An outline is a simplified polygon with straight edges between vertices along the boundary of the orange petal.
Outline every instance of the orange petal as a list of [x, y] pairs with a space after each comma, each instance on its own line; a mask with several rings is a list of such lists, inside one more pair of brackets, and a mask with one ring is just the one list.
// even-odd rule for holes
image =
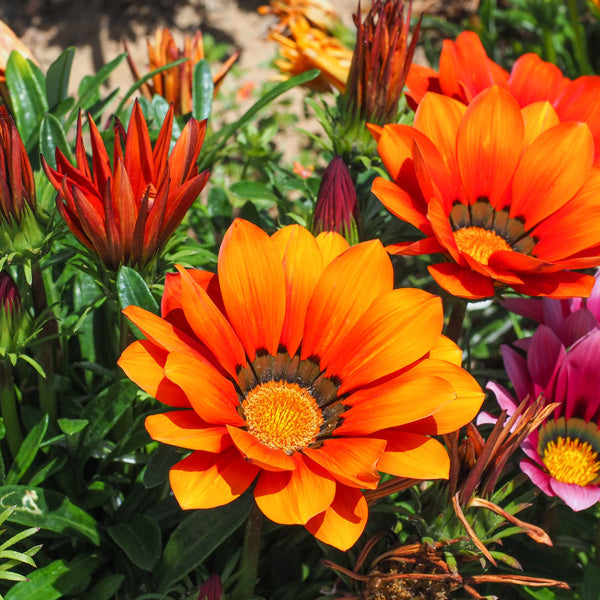
[[305, 524], [311, 518], [327, 509], [331, 504], [334, 498], [336, 489], [336, 483], [325, 470], [296, 452], [292, 457], [295, 464], [295, 470], [286, 472], [276, 472], [262, 471], [258, 478], [254, 493], [257, 505], [268, 518], [277, 523], [284, 524]]
[[453, 263], [441, 263], [428, 266], [428, 271], [435, 281], [444, 289], [455, 296], [471, 299], [480, 299], [490, 297], [495, 295], [495, 290], [493, 281], [489, 278]]
[[424, 376], [417, 379], [407, 380], [401, 375], [381, 384], [358, 390], [349, 396], [343, 403], [351, 407], [343, 413], [343, 422], [335, 431], [336, 435], [358, 436], [370, 434], [380, 430], [395, 427], [416, 421], [431, 415], [452, 402], [456, 397], [455, 391], [450, 383], [438, 377], [432, 376]]
[[277, 249], [266, 233], [247, 221], [236, 219], [226, 232], [219, 253], [219, 281], [228, 317], [244, 347], [251, 362], [255, 358], [257, 349], [265, 350], [270, 354], [275, 355], [278, 347], [285, 315], [286, 288], [284, 271]]
[[441, 245], [436, 237], [430, 237], [414, 242], [406, 242], [387, 245], [386, 250], [393, 255], [418, 255], [440, 253], [445, 254], [447, 253], [447, 249]]
[[182, 354], [171, 352], [168, 357], [164, 369], [164, 373], [170, 380], [179, 385], [186, 395], [192, 407], [202, 419], [210, 423], [222, 425], [229, 424], [239, 426], [245, 424], [236, 409], [239, 404], [239, 400], [233, 384], [219, 373], [215, 368], [208, 364], [197, 360], [189, 354]]
[[[181, 276], [178, 271], [177, 273], [167, 273], [165, 281], [164, 290], [161, 302], [161, 314], [165, 319], [173, 310], [182, 309], [181, 286]], [[224, 308], [218, 284], [218, 278], [216, 274], [211, 272], [198, 269], [186, 269], [186, 271], [194, 281], [199, 286], [206, 291], [217, 307], [224, 315]]]
[[339, 377], [342, 381], [337, 394], [342, 394], [397, 371], [425, 355], [431, 348], [441, 333], [443, 325], [443, 313], [440, 298], [418, 289], [397, 289], [377, 298], [349, 333], [340, 338], [335, 355], [327, 356], [326, 365], [326, 375]]
[[379, 470], [396, 476], [419, 479], [427, 479], [448, 478], [450, 463], [448, 454], [443, 445], [435, 439], [424, 436], [403, 431], [387, 431], [383, 437], [380, 431], [377, 436], [387, 441], [385, 452], [377, 464]]
[[441, 335], [436, 341], [429, 353], [429, 358], [434, 359], [438, 359], [446, 361], [461, 367], [462, 361], [462, 349], [453, 341], [444, 335]]
[[362, 494], [359, 490], [338, 485], [336, 495], [331, 505], [322, 513], [311, 519], [306, 525], [308, 531], [321, 541], [344, 551], [352, 547], [356, 542], [364, 530], [368, 519], [368, 506]]
[[168, 351], [175, 351], [189, 354], [200, 360], [205, 360], [201, 352], [199, 344], [189, 336], [169, 323], [165, 320], [152, 313], [134, 305], [130, 305], [122, 311], [127, 317], [131, 321], [140, 329], [145, 336], [159, 346]]
[[457, 150], [460, 173], [466, 194], [471, 204], [479, 198], [488, 198], [493, 208], [499, 207], [513, 176], [523, 148], [524, 126], [519, 106], [509, 93], [498, 86], [494, 86], [474, 99], [466, 111], [457, 136]]
[[302, 339], [307, 308], [310, 299], [316, 284], [324, 268], [321, 251], [313, 235], [306, 229], [297, 225], [291, 225], [278, 231], [273, 235], [272, 239], [279, 251], [285, 274], [286, 282], [286, 311], [281, 338], [281, 344], [287, 349], [290, 356], [294, 356]]
[[552, 106], [549, 102], [537, 102], [527, 106], [521, 110], [525, 128], [524, 143], [524, 147], [528, 146], [545, 131], [556, 125], [560, 122], [558, 116]]
[[204, 421], [192, 410], [176, 411], [167, 413], [150, 415], [145, 419], [145, 427], [152, 439], [166, 444], [194, 450], [201, 450], [212, 453], [219, 453], [231, 446], [232, 442], [226, 427], [212, 427]]
[[541, 134], [524, 152], [514, 177], [510, 217], [524, 217], [526, 230], [531, 228], [566, 204], [579, 190], [590, 173], [594, 154], [594, 142], [587, 125], [580, 123], [562, 123]]
[[537, 55], [533, 53], [528, 53], [519, 57], [513, 65], [509, 79], [509, 90], [523, 108], [538, 101], [545, 101], [554, 102], [563, 85], [565, 78], [557, 66], [549, 62], [544, 61]]
[[385, 443], [367, 438], [339, 438], [324, 440], [323, 444], [318, 449], [305, 448], [302, 452], [325, 469], [340, 482], [353, 487], [375, 489], [379, 480], [379, 476], [376, 470], [376, 464], [385, 447]]
[[155, 173], [152, 152], [148, 130], [146, 122], [138, 101], [136, 100], [131, 114], [126, 136], [124, 162], [126, 171], [131, 177], [131, 183], [134, 197], [138, 199], [142, 197], [147, 186], [151, 183], [157, 184], [157, 174]]
[[176, 265], [181, 275], [181, 302], [186, 320], [196, 335], [214, 355], [221, 366], [233, 377], [237, 376], [238, 368], [246, 365], [246, 357], [240, 340], [231, 326], [230, 322], [216, 306], [202, 287], [196, 283], [185, 269], [178, 265]]
[[213, 508], [227, 504], [237, 498], [246, 491], [260, 470], [258, 467], [245, 461], [234, 446], [217, 455], [197, 450], [170, 469], [170, 483], [174, 494], [181, 507], [185, 509]]
[[186, 396], [178, 386], [165, 378], [163, 368], [169, 353], [147, 340], [135, 341], [125, 349], [119, 359], [118, 364], [132, 381], [149, 394], [161, 402], [173, 407], [182, 407], [189, 408], [190, 404]]
[[239, 429], [234, 427], [228, 426], [228, 430], [233, 442], [241, 453], [251, 462], [264, 469], [271, 471], [289, 471], [295, 468], [294, 460], [282, 450], [269, 447], [263, 444], [254, 436], [245, 430]]
[[322, 232], [315, 238], [322, 254], [323, 267], [325, 267], [334, 259], [350, 247], [348, 241], [336, 232]]
[[537, 296], [546, 296], [551, 298], [562, 299], [578, 297], [589, 297], [595, 281], [594, 276], [568, 271], [560, 271], [546, 274], [524, 274], [523, 278], [525, 282], [523, 285], [511, 285], [517, 292], [528, 295]]
[[375, 298], [393, 288], [393, 270], [390, 259], [379, 241], [363, 242], [350, 248], [331, 263], [327, 267], [318, 281], [308, 306], [302, 348], [301, 358], [305, 359], [314, 356], [323, 358], [329, 351], [368, 308]]

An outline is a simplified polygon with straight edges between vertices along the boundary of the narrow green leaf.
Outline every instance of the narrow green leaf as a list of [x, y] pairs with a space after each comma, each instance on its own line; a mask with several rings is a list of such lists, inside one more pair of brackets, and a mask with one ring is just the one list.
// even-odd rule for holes
[[55, 600], [76, 591], [85, 580], [89, 578], [98, 566], [104, 562], [104, 558], [97, 555], [88, 554], [79, 557], [67, 563], [63, 560], [57, 560], [42, 568], [36, 570], [29, 574], [29, 580], [13, 586], [5, 596], [5, 600]]
[[214, 90], [214, 85], [209, 65], [206, 59], [202, 59], [196, 63], [193, 73], [192, 86], [192, 116], [196, 119], [200, 121], [208, 119], [211, 113]]
[[182, 453], [175, 447], [161, 444], [151, 455], [143, 475], [143, 483], [146, 488], [152, 488], [167, 482], [169, 469], [182, 459]]
[[253, 494], [245, 494], [234, 502], [218, 508], [207, 510], [198, 510], [182, 521], [172, 534], [166, 545], [160, 561], [154, 570], [158, 591], [165, 591], [187, 574], [201, 564], [208, 556], [246, 520], [254, 501]]
[[123, 265], [119, 270], [116, 281], [118, 294], [121, 307], [123, 309], [131, 305], [139, 306], [153, 313], [158, 314], [159, 309], [158, 304], [141, 275], [134, 269]]
[[50, 166], [56, 168], [55, 152], [57, 146], [60, 149], [70, 162], [74, 162], [70, 147], [67, 141], [65, 132], [60, 121], [53, 115], [49, 113], [42, 118], [40, 127], [39, 136], [40, 151]]
[[32, 558], [23, 553], [12, 550], [2, 550], [0, 553], [0, 559], [9, 559], [17, 561], [21, 563], [27, 564], [33, 567], [37, 566], [36, 565]]
[[67, 539], [71, 539], [74, 534], [88, 539], [98, 546], [100, 542], [100, 536], [96, 521], [87, 513], [75, 505], [64, 495], [54, 491], [30, 486], [18, 485], [0, 486], [0, 506], [15, 506], [15, 511], [9, 516], [9, 521], [30, 527], [36, 527], [65, 535]]
[[212, 165], [218, 152], [223, 148], [229, 138], [254, 117], [261, 109], [265, 107], [279, 96], [289, 90], [293, 88], [316, 78], [321, 72], [317, 69], [313, 69], [292, 78], [277, 85], [263, 96], [244, 113], [237, 121], [225, 126], [213, 135], [205, 142], [204, 147], [208, 150], [206, 154], [201, 157], [201, 162], [199, 166], [200, 171], [204, 170]]
[[68, 117], [66, 121], [65, 128], [68, 130], [75, 121], [79, 108], [86, 109], [90, 107], [94, 102], [99, 93], [100, 86], [106, 81], [109, 76], [121, 63], [126, 57], [128, 53], [124, 52], [119, 55], [114, 59], [105, 65], [93, 76], [85, 78], [81, 83], [78, 90], [79, 96], [75, 105]]
[[42, 442], [47, 429], [49, 420], [48, 415], [44, 415], [40, 421], [33, 427], [21, 445], [6, 477], [5, 482], [8, 486], [19, 482], [35, 458]]
[[32, 527], [25, 530], [23, 530], [14, 535], [3, 543], [0, 547], [0, 551], [10, 547], [20, 541], [36, 533], [39, 529], [36, 527]]
[[245, 200], [266, 200], [272, 202], [277, 202], [278, 200], [277, 196], [273, 193], [271, 189], [263, 183], [257, 181], [245, 180], [234, 182], [230, 187], [231, 191]]
[[[16, 51], [11, 51], [6, 67], [6, 81], [10, 95], [12, 107], [18, 129], [28, 151], [32, 150], [31, 145], [43, 116], [48, 110], [45, 87], [40, 81], [40, 69]], [[43, 73], [41, 79], [43, 82]]]
[[105, 577], [96, 583], [90, 590], [85, 592], [85, 600], [112, 600], [121, 586], [126, 576], [119, 574], [118, 574]]
[[123, 380], [106, 388], [86, 405], [80, 417], [88, 420], [89, 424], [85, 429], [79, 446], [78, 457], [83, 462], [87, 459], [118, 421], [124, 413], [132, 404], [136, 396], [137, 386], [128, 380]]
[[144, 515], [137, 515], [126, 522], [108, 527], [108, 534], [113, 540], [125, 553], [131, 562], [140, 568], [147, 571], [151, 571], [160, 557], [162, 547], [161, 540], [161, 532], [159, 527], [155, 521]]
[[71, 70], [75, 52], [75, 47], [67, 47], [59, 56], [48, 68], [46, 80], [46, 90], [48, 106], [50, 111], [54, 111], [62, 101], [66, 99], [68, 95], [68, 87]]
[[25, 576], [17, 573], [6, 571], [4, 572], [0, 572], [0, 580], [4, 580], [22, 582], [30, 580]]

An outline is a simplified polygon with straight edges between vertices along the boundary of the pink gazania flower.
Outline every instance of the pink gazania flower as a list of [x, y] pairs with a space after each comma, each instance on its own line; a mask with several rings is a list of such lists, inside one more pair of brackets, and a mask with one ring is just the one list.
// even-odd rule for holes
[[[567, 349], [580, 338], [595, 330], [600, 330], [600, 270], [595, 274], [595, 282], [589, 298], [576, 297], [562, 300], [546, 298], [507, 298], [501, 302], [508, 310], [534, 320], [551, 328]], [[525, 348], [530, 338], [518, 341], [517, 346]]]
[[[511, 416], [518, 403], [527, 398], [535, 399], [541, 394], [547, 404], [558, 403], [556, 410], [545, 420], [541, 426], [527, 437], [521, 446], [527, 457], [519, 463], [522, 471], [548, 496], [557, 496], [575, 511], [583, 510], [600, 501], [600, 398], [598, 391], [600, 384], [600, 370], [597, 365], [600, 354], [600, 329], [578, 340], [568, 351], [557, 336], [548, 326], [541, 325], [530, 340], [526, 357], [506, 346], [501, 347], [505, 368], [514, 387], [518, 401], [501, 385], [491, 382], [487, 386], [495, 395], [499, 404]], [[489, 415], [481, 414], [478, 422], [490, 422]]]
[[546, 101], [550, 103], [561, 121], [575, 121], [586, 122], [595, 140], [595, 166], [600, 164], [600, 76], [583, 76], [573, 80], [565, 77], [557, 66], [532, 53], [525, 54], [518, 58], [509, 73], [488, 57], [478, 36], [474, 32], [464, 31], [454, 41], [444, 40], [439, 65], [439, 73], [432, 68], [412, 63], [406, 82], [408, 88], [407, 97], [410, 105], [414, 108], [419, 104], [428, 90], [455, 98], [467, 105], [482, 91], [496, 84], [510, 92], [522, 108], [539, 101]]
[[206, 509], [230, 503], [252, 486], [258, 508], [275, 523], [304, 525], [318, 539], [345, 551], [355, 543], [366, 525], [369, 511], [362, 490], [376, 489], [380, 472], [416, 479], [447, 478], [450, 460], [442, 444], [430, 436], [454, 431], [475, 417], [484, 397], [475, 379], [460, 367], [461, 351], [441, 333], [444, 316], [439, 298], [418, 289], [393, 289], [393, 264], [377, 239], [350, 247], [339, 234], [328, 232], [315, 237], [299, 225], [288, 226], [270, 236], [250, 223], [237, 218], [226, 232], [219, 253], [217, 274], [180, 268], [178, 274], [167, 274], [161, 317], [131, 305], [123, 312], [147, 337], [127, 347], [118, 362], [128, 376], [152, 396], [175, 410], [147, 417], [145, 425], [152, 439], [192, 451], [169, 471], [174, 495], [184, 509]]

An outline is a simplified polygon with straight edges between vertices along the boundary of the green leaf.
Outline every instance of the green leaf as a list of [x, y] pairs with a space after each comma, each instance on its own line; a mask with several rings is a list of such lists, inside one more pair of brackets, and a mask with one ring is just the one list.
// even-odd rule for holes
[[71, 70], [75, 52], [75, 47], [69, 47], [61, 53], [57, 59], [48, 68], [46, 80], [46, 90], [48, 106], [50, 111], [54, 111], [62, 101], [68, 97], [68, 87]]
[[74, 435], [78, 433], [84, 429], [88, 425], [89, 421], [85, 419], [74, 419], [62, 418], [57, 421], [59, 427], [61, 431], [67, 435]]
[[6, 67], [6, 82], [9, 90], [13, 112], [19, 132], [28, 151], [32, 149], [31, 145], [43, 116], [48, 110], [48, 104], [46, 98], [46, 91], [43, 84], [43, 74], [34, 64], [16, 51], [11, 51]]
[[27, 470], [33, 462], [42, 442], [48, 427], [49, 417], [45, 414], [40, 421], [33, 427], [21, 445], [6, 477], [5, 482], [8, 486], [19, 482]]
[[41, 488], [21, 485], [6, 485], [0, 487], [0, 507], [15, 506], [15, 510], [10, 516], [8, 521], [31, 527], [36, 527], [62, 534], [69, 540], [75, 534], [88, 539], [97, 546], [100, 542], [100, 536], [96, 521], [87, 513], [75, 505], [64, 495], [54, 491]]
[[182, 521], [172, 534], [165, 547], [162, 557], [155, 570], [155, 574], [158, 591], [165, 591], [200, 564], [226, 539], [240, 526], [244, 523], [254, 502], [253, 495], [249, 493], [244, 495], [235, 501], [219, 508], [203, 510], [198, 510]]
[[55, 152], [57, 146], [72, 164], [74, 161], [69, 145], [67, 141], [65, 132], [60, 121], [53, 115], [49, 113], [42, 118], [39, 135], [40, 150], [45, 159], [51, 167], [56, 168]]
[[145, 487], [149, 489], [167, 482], [169, 469], [182, 459], [182, 453], [175, 447], [161, 444], [151, 455], [143, 475], [143, 483]]
[[272, 202], [277, 202], [278, 200], [277, 196], [273, 193], [271, 189], [263, 183], [249, 180], [243, 180], [233, 183], [230, 187], [231, 191], [245, 200], [252, 200], [250, 201], [260, 200]]
[[118, 421], [124, 413], [133, 403], [138, 387], [129, 380], [123, 380], [106, 388], [86, 405], [80, 417], [88, 420], [89, 424], [85, 429], [79, 445], [78, 457], [83, 462], [87, 459]]
[[160, 557], [162, 547], [161, 540], [161, 532], [159, 527], [155, 521], [144, 515], [137, 515], [126, 522], [115, 525], [108, 528], [108, 534], [113, 540], [125, 553], [131, 562], [140, 568], [147, 571], [151, 571]]
[[123, 309], [131, 305], [139, 306], [153, 313], [158, 314], [159, 309], [158, 304], [141, 275], [131, 267], [124, 266], [119, 269], [116, 281], [118, 294], [121, 307]]
[[63, 560], [57, 560], [42, 568], [33, 571], [29, 576], [29, 581], [19, 583], [13, 586], [5, 596], [5, 600], [55, 600], [78, 590], [82, 583], [89, 578], [98, 566], [104, 562], [103, 558], [97, 555], [89, 554], [77, 558], [67, 563]]
[[125, 576], [120, 574], [116, 574], [105, 577], [96, 583], [90, 590], [85, 592], [85, 600], [110, 600], [115, 598], [117, 592], [121, 586]]
[[200, 121], [208, 119], [211, 113], [214, 90], [214, 85], [209, 65], [206, 59], [202, 59], [196, 63], [193, 73], [192, 86], [192, 116], [196, 119]]
[[125, 51], [119, 55], [114, 59], [105, 65], [93, 76], [87, 77], [83, 79], [79, 87], [79, 97], [66, 122], [65, 127], [68, 129], [74, 122], [77, 116], [79, 108], [86, 109], [91, 107], [95, 102], [99, 95], [99, 88], [107, 79], [112, 72], [117, 68], [127, 55]]
[[265, 107], [279, 96], [292, 88], [303, 84], [316, 78], [321, 72], [317, 69], [313, 69], [292, 78], [275, 86], [246, 111], [242, 117], [236, 121], [224, 127], [214, 134], [205, 142], [204, 147], [208, 150], [206, 154], [201, 157], [201, 162], [199, 166], [199, 171], [206, 169], [212, 165], [218, 152], [223, 148], [229, 138], [253, 118], [261, 109]]

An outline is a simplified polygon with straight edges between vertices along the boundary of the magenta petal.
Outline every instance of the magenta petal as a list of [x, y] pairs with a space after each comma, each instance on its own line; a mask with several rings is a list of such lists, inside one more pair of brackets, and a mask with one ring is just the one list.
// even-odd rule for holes
[[560, 497], [572, 510], [577, 511], [586, 509], [600, 501], [600, 488], [594, 485], [582, 486], [575, 484], [570, 484], [558, 481], [550, 477], [550, 486], [556, 496]]
[[544, 323], [542, 299], [526, 298], [509, 298], [501, 301], [501, 304], [510, 311], [525, 317], [536, 321], [539, 323]]
[[541, 469], [527, 460], [522, 460], [520, 463], [520, 468], [530, 479], [533, 483], [549, 496], [553, 496], [557, 495], [551, 490], [550, 483], [551, 477]]
[[527, 355], [527, 365], [533, 385], [533, 392], [536, 396], [550, 387], [552, 381], [566, 354], [566, 350], [557, 336], [550, 328], [544, 325], [540, 325], [534, 334]]
[[573, 345], [578, 339], [583, 337], [589, 333], [600, 328], [600, 325], [595, 315], [588, 308], [581, 308], [567, 317], [560, 325], [557, 333], [566, 347]]
[[543, 463], [537, 449], [538, 447], [539, 432], [539, 428], [533, 432], [522, 442], [521, 447], [523, 451], [527, 456], [541, 467], [544, 467]]
[[560, 325], [564, 319], [571, 311], [568, 300], [542, 299], [543, 313], [543, 323], [548, 326], [553, 330], [558, 332]]
[[591, 311], [598, 321], [600, 321], [600, 271], [597, 271], [596, 276], [596, 281], [594, 285], [590, 296], [585, 302], [587, 309]]
[[531, 394], [533, 386], [528, 372], [526, 360], [522, 356], [506, 345], [502, 345], [501, 349], [504, 365], [509, 378], [515, 389], [518, 400], [523, 400], [526, 396]]
[[499, 405], [502, 410], [506, 410], [509, 417], [513, 414], [517, 406], [512, 395], [508, 391], [505, 387], [490, 380], [485, 387], [487, 389], [493, 392]]

